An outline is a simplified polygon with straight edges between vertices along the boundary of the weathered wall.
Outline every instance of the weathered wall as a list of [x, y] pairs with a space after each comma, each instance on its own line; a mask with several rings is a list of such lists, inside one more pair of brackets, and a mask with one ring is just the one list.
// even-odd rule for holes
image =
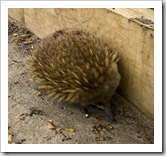
[[143, 112], [152, 118], [154, 114], [154, 43], [153, 14], [153, 9], [9, 9], [9, 15], [17, 20], [21, 22], [30, 30], [39, 37], [43, 38], [57, 30], [65, 28], [82, 28], [95, 34], [109, 44], [110, 46], [119, 51], [121, 59], [119, 62], [119, 69], [122, 76], [120, 87], [120, 92], [124, 95], [126, 99], [130, 101]]

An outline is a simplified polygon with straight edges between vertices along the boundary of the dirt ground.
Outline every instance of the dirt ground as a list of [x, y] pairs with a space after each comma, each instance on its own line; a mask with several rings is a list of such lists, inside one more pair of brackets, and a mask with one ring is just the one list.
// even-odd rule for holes
[[33, 49], [35, 44], [41, 40], [39, 39], [25, 28], [17, 23], [14, 19], [9, 18], [8, 37], [8, 65], [9, 69], [8, 74], [8, 99], [9, 101], [8, 105], [9, 117], [8, 123], [9, 135], [8, 142], [15, 144], [154, 144], [154, 122], [136, 109], [134, 106], [117, 93], [113, 97], [114, 109], [116, 121], [115, 123], [110, 124], [105, 112], [95, 107], [90, 108], [91, 113], [87, 118], [81, 110], [81, 106], [64, 104], [50, 101], [38, 91], [34, 90], [32, 79], [32, 75], [28, 71], [25, 66], [26, 57]]

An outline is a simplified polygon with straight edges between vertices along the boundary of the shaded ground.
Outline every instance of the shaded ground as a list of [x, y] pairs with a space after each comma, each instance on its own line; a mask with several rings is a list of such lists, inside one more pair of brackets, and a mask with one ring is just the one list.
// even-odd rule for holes
[[82, 107], [75, 105], [70, 105], [57, 103], [47, 100], [45, 96], [41, 96], [39, 92], [35, 91], [32, 87], [32, 77], [25, 67], [25, 61], [26, 57], [32, 50], [35, 43], [41, 41], [36, 36], [32, 34], [25, 28], [20, 25], [15, 21], [9, 17], [9, 25], [8, 64], [9, 69], [8, 74], [8, 79], [9, 91], [8, 95], [9, 105], [9, 143], [36, 144], [82, 144], [132, 144], [150, 144], [154, 143], [154, 130], [153, 121], [146, 117], [122, 97], [116, 93], [113, 98], [114, 107], [116, 119], [116, 123], [110, 124], [106, 115], [105, 112], [95, 107], [90, 109], [92, 113], [87, 117], [80, 111]]

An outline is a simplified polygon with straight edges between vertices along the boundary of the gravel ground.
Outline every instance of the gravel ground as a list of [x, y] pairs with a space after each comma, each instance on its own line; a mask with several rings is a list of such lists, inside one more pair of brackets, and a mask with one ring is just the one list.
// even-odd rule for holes
[[35, 91], [32, 86], [32, 76], [26, 68], [25, 63], [26, 56], [33, 50], [35, 44], [41, 40], [25, 28], [9, 17], [8, 38], [8, 65], [9, 69], [8, 74], [8, 81], [9, 91], [8, 95], [9, 105], [8, 109], [9, 111], [8, 116], [9, 118], [8, 123], [9, 135], [8, 142], [11, 144], [154, 144], [154, 122], [136, 109], [136, 108], [117, 93], [113, 96], [112, 100], [114, 104], [114, 110], [116, 119], [116, 123], [110, 124], [105, 112], [95, 107], [90, 108], [91, 114], [87, 117], [80, 111], [82, 106], [76, 105], [69, 105], [65, 103], [59, 103], [50, 101], [38, 91]]

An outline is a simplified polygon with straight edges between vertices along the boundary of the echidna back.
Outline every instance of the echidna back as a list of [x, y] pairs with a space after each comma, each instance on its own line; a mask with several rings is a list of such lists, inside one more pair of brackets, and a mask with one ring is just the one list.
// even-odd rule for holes
[[[115, 52], [99, 39], [85, 31], [81, 30], [71, 30], [69, 29], [56, 32], [52, 35], [46, 38], [38, 45], [34, 51], [29, 57], [28, 61], [29, 67], [32, 71], [35, 77], [35, 81], [39, 84], [39, 88], [45, 92], [48, 96], [61, 101], [66, 101], [78, 103], [86, 103], [96, 102], [99, 95], [103, 88], [103, 85], [107, 80], [110, 76], [110, 68], [112, 63], [116, 64], [119, 59], [118, 53]], [[86, 98], [81, 98], [85, 96]], [[116, 83], [119, 84], [119, 82]]]

